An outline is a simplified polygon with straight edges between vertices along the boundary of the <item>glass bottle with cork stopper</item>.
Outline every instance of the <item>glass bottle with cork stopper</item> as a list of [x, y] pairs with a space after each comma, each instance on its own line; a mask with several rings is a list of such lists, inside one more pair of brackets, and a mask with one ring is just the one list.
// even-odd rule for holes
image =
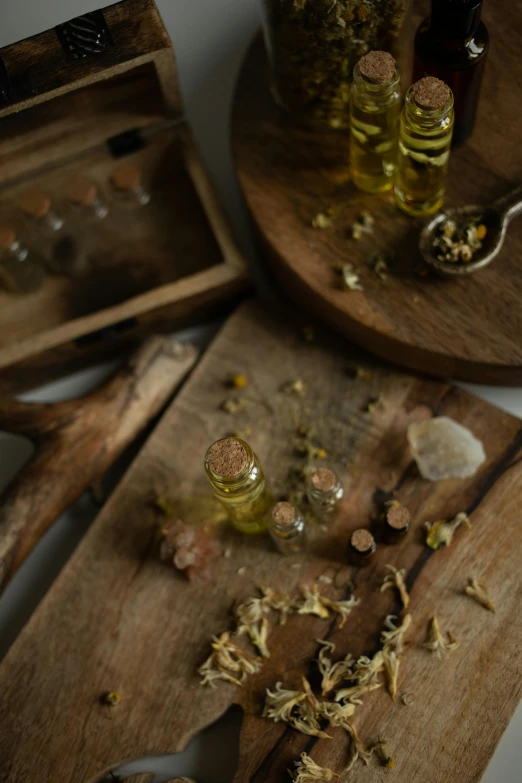
[[411, 515], [406, 507], [396, 500], [390, 500], [385, 505], [385, 509], [381, 517], [383, 528], [385, 541], [390, 544], [397, 543], [401, 540], [406, 537], [410, 529]]
[[336, 473], [332, 470], [328, 468], [320, 468], [313, 471], [307, 479], [307, 497], [314, 512], [320, 521], [326, 521], [331, 519], [335, 514], [344, 495], [344, 489], [342, 483]]
[[291, 504], [283, 501], [278, 503], [273, 507], [269, 524], [269, 532], [274, 543], [278, 549], [283, 554], [296, 554], [302, 552], [306, 547], [306, 522], [302, 513]]
[[0, 281], [6, 289], [14, 293], [30, 293], [40, 289], [46, 277], [44, 266], [44, 260], [31, 251], [19, 241], [13, 228], [8, 225], [0, 225]]
[[35, 235], [35, 239], [45, 248], [46, 262], [50, 271], [56, 274], [73, 274], [82, 270], [85, 265], [85, 255], [81, 253], [79, 243], [66, 231], [64, 218], [53, 209], [50, 197], [38, 188], [24, 192], [19, 200], [20, 209], [31, 222]]
[[431, 15], [422, 22], [417, 31], [414, 44], [414, 81], [426, 76], [434, 76], [444, 81], [453, 92], [455, 101], [455, 125], [452, 144], [457, 145], [464, 143], [471, 135], [475, 124], [481, 86], [489, 48], [489, 36], [487, 28], [481, 19], [482, 0], [431, 0]]
[[99, 193], [98, 186], [87, 177], [82, 175], [78, 175], [71, 178], [67, 183], [65, 191], [67, 198], [71, 204], [79, 210], [84, 217], [99, 220], [106, 219], [109, 210], [106, 203]]
[[453, 100], [452, 92], [444, 82], [433, 77], [425, 77], [411, 86], [407, 93], [401, 117], [400, 126], [395, 195], [398, 206], [407, 213], [414, 216], [429, 215], [439, 210], [444, 201], [454, 121]]
[[355, 565], [362, 566], [368, 564], [376, 553], [376, 543], [373, 535], [369, 530], [362, 528], [354, 531], [351, 535], [348, 548], [350, 561]]
[[143, 187], [142, 180], [142, 173], [138, 167], [132, 163], [128, 162], [123, 162], [113, 169], [110, 179], [117, 203], [130, 208], [145, 206], [150, 202], [151, 197], [149, 192]]
[[217, 441], [210, 446], [205, 457], [205, 471], [214, 494], [224, 506], [230, 520], [236, 529], [243, 533], [254, 534], [267, 530], [273, 501], [258, 458], [246, 442], [237, 438], [229, 437]]
[[350, 118], [350, 159], [352, 178], [355, 185], [362, 190], [372, 193], [385, 192], [392, 189], [396, 166], [398, 127], [401, 108], [401, 98], [400, 79], [395, 60], [390, 53], [382, 51], [373, 51], [361, 58], [354, 70]]

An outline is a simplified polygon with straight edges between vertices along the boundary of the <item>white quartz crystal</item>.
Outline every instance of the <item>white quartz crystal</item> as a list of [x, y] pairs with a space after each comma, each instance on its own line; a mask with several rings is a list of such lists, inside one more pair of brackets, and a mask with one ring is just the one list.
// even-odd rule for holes
[[445, 416], [414, 423], [409, 426], [407, 436], [411, 451], [421, 474], [424, 478], [434, 481], [453, 478], [466, 478], [472, 476], [484, 461], [486, 457], [481, 441], [476, 438], [470, 430]]

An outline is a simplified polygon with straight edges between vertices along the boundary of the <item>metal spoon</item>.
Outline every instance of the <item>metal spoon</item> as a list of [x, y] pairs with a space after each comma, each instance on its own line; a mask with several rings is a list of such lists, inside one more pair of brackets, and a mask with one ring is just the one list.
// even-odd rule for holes
[[[498, 199], [488, 208], [473, 205], [443, 211], [436, 214], [421, 232], [419, 247], [425, 262], [443, 274], [452, 275], [463, 275], [472, 273], [490, 264], [501, 250], [509, 223], [513, 218], [522, 213], [522, 185], [510, 193]], [[470, 217], [477, 217], [487, 228], [487, 234], [483, 247], [477, 254], [476, 259], [466, 263], [462, 262], [453, 263], [439, 260], [433, 252], [433, 244], [439, 224], [446, 219], [451, 219], [457, 222]]]

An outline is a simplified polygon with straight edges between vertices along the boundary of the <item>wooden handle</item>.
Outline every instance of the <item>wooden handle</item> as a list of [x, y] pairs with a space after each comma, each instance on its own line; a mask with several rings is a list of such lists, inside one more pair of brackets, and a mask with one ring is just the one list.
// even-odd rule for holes
[[17, 477], [2, 499], [0, 510], [0, 592], [49, 527], [69, 505], [77, 499], [87, 487], [100, 478], [149, 421], [163, 408], [177, 386], [196, 361], [197, 351], [194, 346], [175, 342], [168, 338], [154, 337], [147, 341], [120, 371], [104, 385], [81, 399], [54, 404], [31, 404], [10, 400], [0, 401], [0, 429], [28, 435], [37, 445], [36, 455]]

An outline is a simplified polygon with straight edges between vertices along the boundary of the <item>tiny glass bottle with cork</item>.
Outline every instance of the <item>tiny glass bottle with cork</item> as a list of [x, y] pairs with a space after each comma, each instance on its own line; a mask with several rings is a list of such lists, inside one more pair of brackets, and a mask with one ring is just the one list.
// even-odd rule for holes
[[453, 146], [463, 144], [471, 135], [475, 124], [481, 86], [489, 48], [489, 37], [487, 28], [481, 19], [482, 0], [431, 0], [431, 15], [422, 22], [417, 31], [414, 44], [414, 82], [425, 76], [437, 77], [446, 83], [454, 93], [455, 107], [455, 124], [453, 136]]
[[328, 521], [334, 517], [338, 509], [340, 503], [344, 495], [344, 489], [341, 481], [335, 472], [328, 468], [320, 468], [315, 470], [308, 476], [307, 483], [307, 496], [314, 513], [321, 522]]
[[114, 168], [110, 180], [116, 204], [131, 209], [145, 206], [150, 203], [151, 198], [150, 193], [144, 187], [142, 181], [142, 173], [138, 167], [134, 164], [129, 162], [123, 162]]
[[273, 507], [269, 524], [269, 532], [274, 543], [278, 550], [283, 554], [297, 554], [304, 551], [307, 543], [306, 530], [306, 522], [303, 515], [296, 507], [289, 503], [284, 501], [278, 503]]
[[348, 549], [349, 559], [352, 564], [359, 566], [367, 565], [373, 558], [376, 552], [377, 547], [375, 539], [371, 532], [365, 528], [361, 528], [356, 530], [351, 534]]
[[433, 77], [425, 77], [411, 86], [407, 93], [401, 117], [400, 126], [395, 194], [397, 205], [408, 214], [415, 216], [429, 215], [439, 210], [444, 201], [454, 121], [453, 100], [452, 92], [444, 82]]
[[229, 437], [217, 441], [210, 446], [205, 457], [205, 471], [214, 494], [224, 507], [230, 520], [236, 529], [243, 533], [254, 534], [265, 531], [268, 527], [273, 500], [257, 456], [246, 442], [237, 438]]
[[407, 536], [410, 529], [411, 517], [410, 513], [407, 508], [395, 499], [386, 502], [384, 511], [381, 516], [381, 521], [383, 528], [385, 543], [392, 544], [398, 543]]
[[108, 216], [109, 209], [96, 184], [87, 177], [83, 175], [78, 175], [71, 178], [67, 183], [65, 191], [67, 198], [73, 207], [77, 209], [77, 214], [86, 220], [103, 220]]
[[9, 291], [13, 293], [30, 293], [39, 290], [46, 278], [45, 265], [45, 260], [23, 245], [18, 239], [15, 230], [8, 224], [0, 226], [0, 283]]
[[44, 250], [49, 271], [55, 274], [74, 274], [83, 270], [86, 265], [86, 258], [78, 242], [68, 229], [64, 218], [56, 212], [48, 194], [36, 188], [24, 192], [19, 200], [19, 207], [29, 221], [35, 239]]
[[391, 54], [381, 51], [373, 51], [364, 56], [355, 67], [352, 94], [350, 118], [350, 160], [352, 179], [355, 185], [362, 190], [372, 193], [384, 192], [392, 189], [396, 167], [398, 129], [401, 107], [401, 97], [400, 80], [395, 60]]

